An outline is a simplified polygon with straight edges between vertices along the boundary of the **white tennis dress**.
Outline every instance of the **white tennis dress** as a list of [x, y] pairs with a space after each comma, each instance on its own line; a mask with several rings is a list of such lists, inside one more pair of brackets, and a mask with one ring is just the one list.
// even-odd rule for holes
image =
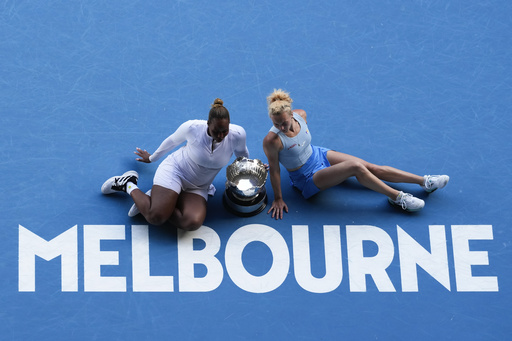
[[159, 166], [154, 177], [154, 184], [173, 190], [179, 194], [183, 191], [194, 193], [203, 196], [207, 201], [208, 189], [218, 172], [230, 161], [232, 155], [249, 157], [249, 152], [246, 145], [246, 132], [242, 127], [234, 124], [229, 124], [229, 134], [218, 144], [207, 132], [207, 120], [191, 120], [182, 124], [174, 133], [164, 140], [158, 148], [150, 157], [151, 162], [157, 161], [174, 148], [185, 142], [186, 144], [165, 158]]

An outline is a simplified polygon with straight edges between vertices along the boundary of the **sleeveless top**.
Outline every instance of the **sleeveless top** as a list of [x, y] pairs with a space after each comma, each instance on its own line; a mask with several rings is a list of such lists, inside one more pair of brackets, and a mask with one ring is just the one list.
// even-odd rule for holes
[[294, 137], [289, 137], [277, 128], [273, 126], [270, 131], [278, 135], [283, 145], [283, 149], [279, 153], [279, 162], [287, 169], [295, 169], [300, 167], [305, 164], [308, 159], [312, 155], [311, 138], [308, 127], [304, 119], [299, 114], [293, 113], [293, 117], [299, 124], [301, 128], [299, 133]]

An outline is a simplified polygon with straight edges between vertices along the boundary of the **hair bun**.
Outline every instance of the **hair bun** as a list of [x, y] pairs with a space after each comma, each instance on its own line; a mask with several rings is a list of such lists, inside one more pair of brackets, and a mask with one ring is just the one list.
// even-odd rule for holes
[[283, 101], [287, 102], [291, 104], [293, 101], [289, 95], [289, 93], [281, 89], [275, 89], [267, 98], [268, 103], [269, 105], [275, 102], [279, 101]]
[[214, 108], [218, 107], [222, 107], [223, 105], [223, 101], [221, 99], [217, 98], [214, 101], [214, 102], [211, 107]]

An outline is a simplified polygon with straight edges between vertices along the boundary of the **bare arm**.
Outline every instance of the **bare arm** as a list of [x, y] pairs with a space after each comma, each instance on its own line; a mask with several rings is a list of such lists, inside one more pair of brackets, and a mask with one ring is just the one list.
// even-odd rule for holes
[[272, 218], [282, 219], [284, 212], [288, 212], [288, 208], [282, 197], [280, 172], [279, 157], [279, 152], [283, 147], [279, 137], [275, 133], [269, 132], [263, 141], [263, 148], [268, 160], [270, 177], [272, 187], [274, 195], [274, 200], [271, 207], [267, 213], [272, 212]]
[[305, 121], [307, 124], [307, 115], [305, 111], [301, 109], [294, 109], [293, 112], [301, 116]]

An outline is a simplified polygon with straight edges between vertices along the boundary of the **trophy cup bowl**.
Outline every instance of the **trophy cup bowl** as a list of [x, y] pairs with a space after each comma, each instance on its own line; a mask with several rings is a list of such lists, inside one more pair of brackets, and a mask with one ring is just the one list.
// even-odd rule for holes
[[228, 210], [237, 215], [246, 217], [255, 215], [259, 213], [266, 207], [267, 199], [265, 185], [268, 172], [264, 164], [259, 159], [250, 159], [243, 157], [238, 157], [232, 164], [227, 167], [226, 172], [226, 187], [223, 198], [224, 205]]

